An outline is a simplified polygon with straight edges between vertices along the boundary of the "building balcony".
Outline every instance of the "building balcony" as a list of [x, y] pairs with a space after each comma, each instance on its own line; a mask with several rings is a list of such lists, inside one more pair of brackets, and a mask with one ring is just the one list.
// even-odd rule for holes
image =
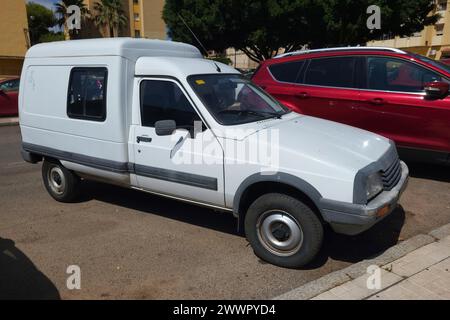
[[433, 36], [432, 39], [431, 45], [434, 46], [438, 46], [442, 45], [443, 36], [441, 35], [437, 36]]

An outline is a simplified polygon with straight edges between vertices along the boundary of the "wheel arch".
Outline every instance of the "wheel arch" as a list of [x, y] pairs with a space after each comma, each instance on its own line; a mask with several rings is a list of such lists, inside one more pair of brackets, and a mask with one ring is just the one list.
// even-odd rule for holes
[[295, 197], [309, 205], [316, 213], [323, 222], [323, 218], [320, 209], [320, 201], [323, 197], [318, 190], [306, 181], [298, 177], [285, 173], [277, 173], [273, 175], [264, 175], [257, 173], [246, 178], [237, 189], [233, 201], [233, 213], [239, 220], [239, 229], [241, 230], [243, 219], [249, 206], [255, 199], [264, 194], [269, 193], [284, 193]]

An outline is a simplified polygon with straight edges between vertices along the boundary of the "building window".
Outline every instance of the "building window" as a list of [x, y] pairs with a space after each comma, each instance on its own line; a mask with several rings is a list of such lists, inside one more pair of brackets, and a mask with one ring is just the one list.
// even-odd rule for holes
[[107, 77], [107, 68], [73, 68], [70, 75], [67, 108], [67, 115], [72, 118], [96, 121], [104, 121], [106, 118], [106, 99]]
[[444, 25], [442, 24], [438, 25], [435, 26], [436, 31], [436, 35], [438, 36], [442, 36], [444, 33]]
[[438, 0], [436, 4], [437, 6], [437, 11], [446, 11], [447, 9], [447, 0]]
[[134, 21], [140, 21], [140, 17], [139, 13], [134, 13]]
[[140, 30], [135, 30], [135, 38], [140, 38], [141, 36]]

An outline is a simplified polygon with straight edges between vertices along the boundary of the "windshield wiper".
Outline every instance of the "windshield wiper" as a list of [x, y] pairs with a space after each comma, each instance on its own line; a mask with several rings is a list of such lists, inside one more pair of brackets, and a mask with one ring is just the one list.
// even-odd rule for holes
[[257, 116], [264, 117], [267, 115], [271, 117], [276, 117], [277, 119], [281, 119], [282, 116], [283, 115], [278, 113], [265, 111], [264, 111], [244, 110], [223, 110], [219, 111], [219, 114], [226, 113], [233, 113], [240, 114], [253, 115]]

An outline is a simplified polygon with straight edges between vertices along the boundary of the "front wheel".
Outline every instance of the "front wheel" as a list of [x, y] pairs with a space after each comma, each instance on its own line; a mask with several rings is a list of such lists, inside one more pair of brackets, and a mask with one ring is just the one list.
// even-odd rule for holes
[[319, 251], [321, 247], [323, 238], [323, 227], [321, 222], [311, 208], [295, 198], [282, 194], [273, 193], [263, 195], [254, 201], [248, 210], [245, 219], [245, 233], [257, 256], [266, 261], [279, 266], [291, 268], [297, 268], [305, 265], [312, 261]]
[[58, 162], [51, 162], [45, 159], [42, 168], [42, 175], [45, 187], [49, 194], [56, 200], [62, 202], [72, 202], [76, 199], [79, 194], [79, 184], [80, 180], [79, 177], [67, 169]]

